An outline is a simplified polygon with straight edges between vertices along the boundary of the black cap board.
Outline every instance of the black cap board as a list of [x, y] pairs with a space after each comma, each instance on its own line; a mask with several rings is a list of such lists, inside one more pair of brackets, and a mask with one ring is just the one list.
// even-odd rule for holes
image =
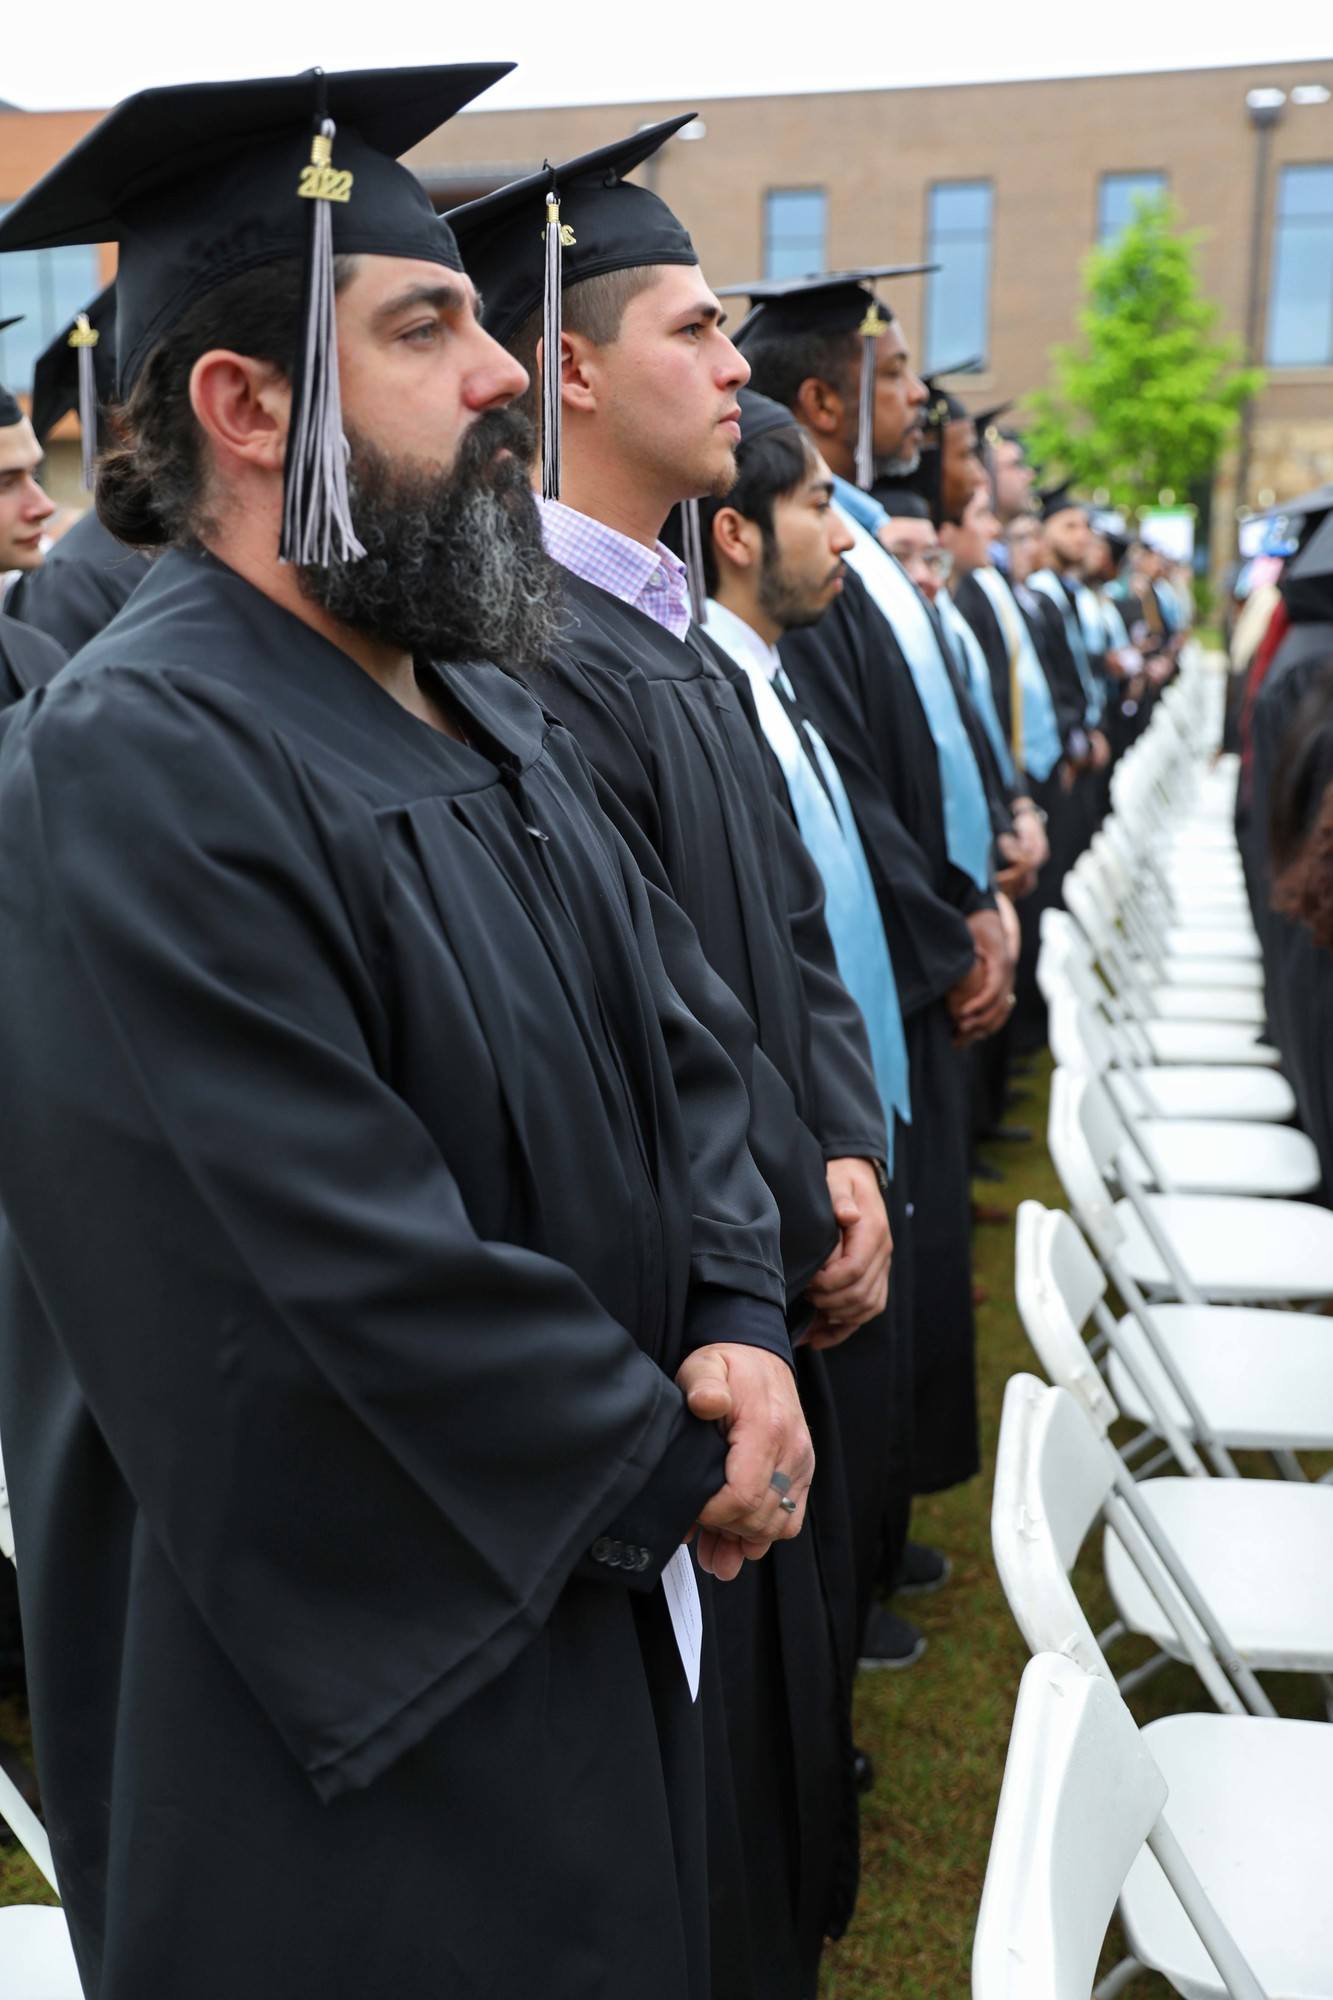
[[1065, 481], [1054, 487], [1042, 491], [1038, 494], [1041, 521], [1046, 522], [1063, 512], [1072, 511], [1087, 512], [1084, 504], [1072, 495], [1072, 482]]
[[202, 296], [241, 273], [287, 258], [303, 259], [306, 296], [287, 459], [282, 554], [295, 561], [360, 555], [348, 512], [336, 354], [332, 259], [343, 252], [397, 256], [462, 269], [457, 248], [419, 183], [397, 158], [514, 67], [506, 63], [382, 69], [191, 84], [142, 91], [119, 104], [0, 219], [0, 252], [110, 241], [118, 242], [118, 392], [128, 393], [154, 346]]
[[[10, 428], [23, 421], [23, 412], [15, 397], [0, 383], [0, 428]], [[21, 322], [23, 315], [13, 315], [0, 320], [0, 333]]]

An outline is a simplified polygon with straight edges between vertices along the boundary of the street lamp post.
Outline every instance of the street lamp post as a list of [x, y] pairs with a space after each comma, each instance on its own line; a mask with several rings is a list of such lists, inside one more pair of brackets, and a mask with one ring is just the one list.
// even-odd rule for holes
[[[1279, 122], [1287, 99], [1285, 91], [1275, 88], [1256, 88], [1247, 93], [1246, 108], [1256, 134], [1245, 326], [1245, 356], [1247, 365], [1254, 366], [1261, 350], [1262, 297], [1261, 292], [1263, 236], [1273, 132]], [[1238, 510], [1246, 507], [1252, 446], [1253, 397], [1241, 406], [1236, 475], [1236, 505]]]

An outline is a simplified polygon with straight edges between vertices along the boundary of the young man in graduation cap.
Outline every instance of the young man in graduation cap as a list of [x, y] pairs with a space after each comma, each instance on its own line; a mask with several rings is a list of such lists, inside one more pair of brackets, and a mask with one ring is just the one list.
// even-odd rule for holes
[[[48, 554], [47, 560], [18, 579], [8, 606], [13, 616], [52, 636], [70, 655], [95, 636], [122, 606], [148, 571], [149, 557], [114, 540], [90, 505]], [[81, 428], [81, 468], [84, 487], [91, 497], [102, 412], [115, 393], [115, 287], [113, 282], [57, 335], [35, 364], [31, 404], [34, 433], [43, 447], [64, 415], [77, 413]]]
[[555, 599], [526, 472], [530, 431], [508, 408], [525, 375], [481, 327], [454, 240], [398, 157], [506, 71], [481, 65], [152, 89], [120, 106], [2, 220], [0, 250], [118, 238], [120, 449], [103, 464], [97, 500], [113, 533], [164, 550], [132, 600], [54, 687], [0, 725], [0, 1058], [5, 1074], [0, 1421], [17, 1538], [36, 1750], [62, 1893], [87, 2000], [283, 1992], [707, 2000], [709, 1981], [697, 1602], [684, 1539], [723, 1577], [800, 1528], [813, 1461], [791, 1380], [774, 1207], [744, 1147], [749, 1108], [737, 1074], [665, 980], [658, 936], [692, 947], [675, 905], [650, 893], [598, 804], [585, 759], [515, 678], [548, 649]]
[[697, 929], [706, 956], [756, 1023], [765, 1069], [754, 1076], [751, 1148], [778, 1201], [794, 1330], [811, 1335], [796, 1362], [824, 1473], [809, 1535], [715, 1602], [727, 1724], [709, 1772], [715, 1843], [740, 1829], [733, 1894], [715, 1894], [715, 1977], [718, 2000], [803, 2000], [813, 1989], [822, 1939], [848, 1916], [855, 1834], [848, 1705], [854, 1628], [845, 1514], [831, 1462], [837, 1444], [818, 1347], [850, 1335], [884, 1311], [891, 1241], [881, 1188], [887, 1141], [862, 1021], [838, 976], [816, 874], [760, 737], [747, 684], [693, 624], [685, 567], [660, 538], [673, 505], [732, 485], [746, 367], [721, 329], [722, 309], [705, 282], [686, 228], [654, 193], [624, 178], [689, 120], [680, 116], [514, 184], [450, 214], [491, 330], [531, 369], [540, 410], [544, 532], [562, 570], [568, 626], [541, 682], [543, 697], [576, 735]]
[[816, 717], [847, 785], [879, 890], [906, 1022], [913, 1115], [905, 1149], [913, 1212], [913, 1457], [910, 1480], [886, 1521], [884, 1583], [926, 1588], [944, 1575], [943, 1557], [906, 1541], [911, 1495], [949, 1487], [973, 1476], [979, 1467], [971, 1281], [970, 1126], [967, 1067], [957, 1046], [999, 1031], [1010, 1013], [1010, 963], [992, 887], [990, 809], [938, 629], [921, 595], [863, 518], [885, 519], [867, 491], [876, 463], [904, 476], [918, 464], [927, 391], [913, 371], [900, 325], [874, 291], [878, 268], [741, 288], [756, 302], [737, 334], [757, 389], [785, 405], [812, 435], [835, 475], [835, 500], [853, 537], [847, 587], [820, 626], [787, 635], [779, 650], [798, 691]]
[[[43, 565], [42, 531], [57, 508], [37, 477], [44, 453], [31, 424], [14, 395], [0, 383], [0, 579], [16, 571], [15, 584]], [[28, 629], [13, 616], [10, 605], [14, 584], [0, 603], [0, 708], [49, 681], [65, 662], [66, 650], [42, 633]], [[0, 320], [0, 329], [20, 323], [16, 317]]]
[[893, 965], [872, 875], [849, 796], [832, 756], [785, 674], [777, 646], [787, 633], [816, 626], [846, 585], [844, 557], [852, 538], [832, 507], [832, 478], [823, 460], [785, 407], [742, 388], [737, 483], [724, 498], [699, 502], [699, 551], [708, 599], [705, 632], [745, 671], [761, 727], [779, 766], [803, 840], [821, 872], [826, 917], [840, 974], [864, 1015], [889, 1142], [890, 1212], [896, 1253], [887, 1312], [870, 1328], [828, 1354], [826, 1364], [836, 1400], [851, 1514], [856, 1574], [858, 1648], [870, 1660], [879, 1639], [868, 1630], [888, 1496], [910, 1465], [910, 1226], [903, 1129], [911, 1119], [906, 1042]]

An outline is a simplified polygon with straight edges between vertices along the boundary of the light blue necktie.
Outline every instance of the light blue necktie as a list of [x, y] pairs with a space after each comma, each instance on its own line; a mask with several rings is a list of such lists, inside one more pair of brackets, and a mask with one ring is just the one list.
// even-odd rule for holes
[[1028, 580], [1029, 587], [1039, 591], [1055, 604], [1061, 615], [1070, 649], [1073, 655], [1085, 696], [1085, 726], [1094, 729], [1100, 722], [1103, 704], [1102, 693], [1088, 655], [1081, 622], [1060, 581], [1051, 570], [1035, 572]]
[[1052, 695], [1026, 621], [1006, 580], [989, 567], [976, 570], [973, 577], [992, 605], [1007, 649], [1015, 659], [1021, 696], [1022, 728], [1022, 753], [1024, 770], [1039, 783], [1046, 781], [1060, 759], [1063, 747]]
[[[724, 618], [714, 617], [718, 607], [710, 603], [707, 631], [743, 667], [752, 688], [763, 733], [781, 767], [801, 838], [821, 875], [825, 899], [824, 913], [840, 977], [859, 1008], [865, 1022], [876, 1083], [885, 1116], [892, 1167], [894, 1114], [910, 1123], [908, 1060], [898, 991], [876, 892], [850, 802], [832, 755], [812, 724], [799, 729], [764, 671], [747, 651], [729, 642]], [[785, 697], [796, 702], [790, 683], [779, 667], [777, 680]]]
[[990, 888], [991, 821], [985, 790], [938, 639], [922, 598], [901, 566], [861, 524], [855, 513], [842, 504], [845, 491], [856, 501], [859, 492], [835, 476], [835, 498], [856, 539], [844, 560], [857, 572], [892, 629], [906, 659], [936, 747], [943, 802], [946, 849], [950, 861], [968, 875], [983, 893]]
[[942, 591], [937, 602], [946, 631], [952, 639], [979, 718], [995, 753], [1001, 774], [1006, 784], [1013, 788], [1017, 782], [1011, 754], [995, 706], [988, 664], [978, 639], [947, 593]]

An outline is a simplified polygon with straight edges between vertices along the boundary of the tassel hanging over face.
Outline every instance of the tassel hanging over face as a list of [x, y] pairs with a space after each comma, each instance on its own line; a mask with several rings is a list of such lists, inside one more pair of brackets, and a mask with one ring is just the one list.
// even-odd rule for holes
[[682, 502], [681, 513], [682, 541], [692, 616], [696, 623], [704, 623], [707, 613], [707, 595], [703, 557], [702, 534], [698, 499], [692, 498]]
[[576, 242], [571, 228], [561, 224], [559, 195], [551, 188], [546, 200], [545, 247], [545, 268], [543, 302], [542, 419], [542, 498], [554, 500], [559, 499], [561, 464], [561, 366], [563, 249]]
[[890, 324], [882, 315], [877, 303], [873, 299], [859, 330], [862, 348], [859, 382], [858, 421], [855, 462], [856, 485], [867, 491], [872, 485], [874, 480], [874, 416], [877, 346], [878, 335]]
[[353, 175], [332, 166], [333, 121], [323, 112], [323, 80], [309, 165], [301, 171], [296, 193], [311, 204], [299, 346], [293, 383], [291, 416], [284, 471], [284, 499], [279, 559], [303, 565], [358, 560], [366, 554], [353, 529], [347, 479], [348, 448], [343, 433], [339, 380], [332, 238], [332, 202], [350, 200]]
[[94, 484], [94, 466], [98, 442], [97, 431], [98, 417], [96, 383], [93, 351], [100, 338], [98, 331], [92, 327], [86, 313], [79, 313], [67, 343], [77, 351], [78, 408], [81, 437], [81, 483], [84, 491], [92, 492]]

